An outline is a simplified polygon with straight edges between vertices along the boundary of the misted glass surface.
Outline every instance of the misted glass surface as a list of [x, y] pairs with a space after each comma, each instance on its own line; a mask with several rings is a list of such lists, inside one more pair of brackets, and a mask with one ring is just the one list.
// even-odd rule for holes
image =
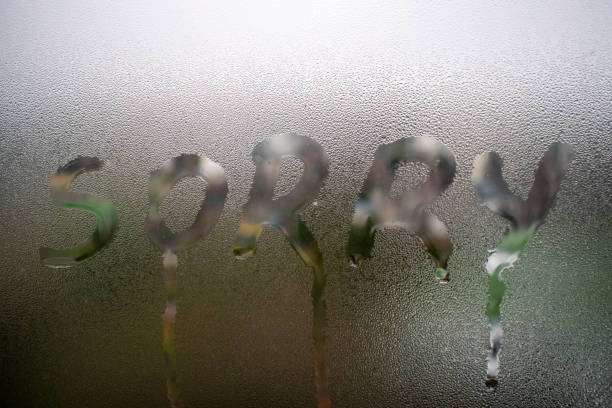
[[0, 360], [0, 407], [368, 407], [611, 406], [612, 394], [612, 4], [603, 1], [497, 2], [306, 2], [8, 1], [0, 2]]

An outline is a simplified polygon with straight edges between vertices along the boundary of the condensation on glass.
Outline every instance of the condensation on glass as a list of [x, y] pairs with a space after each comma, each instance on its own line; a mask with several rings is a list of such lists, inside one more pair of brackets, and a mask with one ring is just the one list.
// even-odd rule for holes
[[[28, 2], [0, 1], [0, 261], [2, 300], [0, 307], [0, 406], [127, 407], [197, 406], [352, 407], [439, 406], [612, 406], [612, 390], [609, 385], [612, 269], [612, 179], [612, 79], [612, 6], [605, 2], [477, 2], [461, 5], [431, 2], [182, 2]], [[491, 320], [504, 327], [503, 348], [495, 388], [485, 385]], [[213, 190], [207, 159], [220, 167], [228, 190]], [[291, 158], [302, 163], [304, 176], [287, 175], [282, 164]], [[168, 227], [176, 220], [194, 227], [174, 233], [161, 227], [159, 204]], [[429, 173], [415, 188], [411, 170], [419, 165]], [[165, 214], [162, 208], [192, 208], [193, 212]], [[205, 195], [191, 183], [205, 175]], [[197, 229], [203, 219], [213, 229]], [[289, 194], [275, 198], [274, 188]]]

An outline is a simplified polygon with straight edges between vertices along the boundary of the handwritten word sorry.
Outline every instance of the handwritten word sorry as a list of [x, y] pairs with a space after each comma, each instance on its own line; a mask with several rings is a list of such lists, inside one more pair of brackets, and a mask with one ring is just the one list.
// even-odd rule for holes
[[[243, 207], [242, 218], [235, 239], [234, 254], [241, 259], [255, 254], [256, 243], [264, 225], [272, 225], [283, 233], [299, 256], [312, 270], [313, 331], [316, 396], [318, 407], [331, 407], [325, 358], [325, 334], [326, 308], [323, 295], [326, 282], [322, 254], [314, 237], [300, 216], [300, 211], [315, 199], [328, 174], [329, 160], [320, 144], [308, 137], [290, 133], [276, 135], [257, 144], [251, 154], [256, 169], [248, 201]], [[433, 203], [453, 182], [456, 169], [456, 158], [447, 147], [432, 138], [422, 137], [409, 137], [379, 146], [356, 203], [347, 243], [347, 258], [356, 268], [360, 261], [371, 256], [376, 231], [386, 225], [403, 228], [417, 235], [437, 264], [435, 275], [442, 283], [449, 279], [447, 266], [453, 247], [447, 227], [435, 215], [425, 212], [425, 207]], [[149, 212], [144, 223], [149, 240], [162, 252], [166, 301], [166, 308], [163, 315], [163, 343], [167, 372], [167, 396], [172, 407], [182, 406], [179, 381], [176, 368], [176, 352], [174, 326], [176, 316], [178, 291], [176, 282], [177, 252], [189, 247], [212, 231], [225, 205], [228, 188], [223, 168], [211, 159], [192, 154], [184, 154], [171, 159], [151, 174], [149, 185]], [[489, 209], [512, 222], [512, 228], [488, 261], [486, 267], [489, 274], [489, 300], [487, 311], [491, 332], [491, 349], [488, 357], [487, 383], [495, 385], [498, 372], [498, 358], [502, 336], [499, 308], [504, 292], [501, 272], [512, 265], [552, 206], [573, 155], [571, 147], [563, 143], [552, 143], [541, 160], [528, 199], [523, 201], [511, 193], [501, 174], [502, 160], [495, 152], [485, 153], [475, 158], [472, 178], [476, 194]], [[43, 265], [55, 268], [71, 267], [92, 257], [110, 243], [120, 221], [111, 201], [88, 194], [69, 191], [72, 183], [80, 174], [101, 169], [103, 162], [95, 157], [78, 157], [58, 169], [51, 181], [51, 198], [63, 207], [84, 209], [96, 215], [97, 224], [93, 234], [82, 244], [66, 249], [41, 248], [40, 255]], [[206, 196], [193, 224], [186, 230], [172, 234], [159, 213], [160, 202], [183, 177], [198, 177], [208, 182]], [[397, 168], [405, 162], [421, 162], [430, 168], [429, 177], [418, 189], [404, 192], [399, 198], [391, 197], [390, 192]], [[273, 200], [274, 189], [278, 181], [282, 158], [295, 157], [303, 163], [303, 174], [293, 190], [284, 196]]]

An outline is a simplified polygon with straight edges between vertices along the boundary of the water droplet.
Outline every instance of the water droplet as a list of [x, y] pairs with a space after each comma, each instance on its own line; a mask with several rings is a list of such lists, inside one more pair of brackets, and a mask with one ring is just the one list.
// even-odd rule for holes
[[447, 270], [443, 268], [437, 268], [435, 272], [435, 276], [440, 282], [441, 283], [447, 283], [449, 279], [449, 274]]
[[363, 258], [361, 255], [357, 254], [352, 254], [350, 255], [349, 256], [349, 265], [354, 268], [358, 268], [360, 262]]
[[488, 392], [493, 392], [495, 391], [498, 384], [498, 383], [497, 379], [487, 378], [487, 379], [485, 382], [487, 389]]

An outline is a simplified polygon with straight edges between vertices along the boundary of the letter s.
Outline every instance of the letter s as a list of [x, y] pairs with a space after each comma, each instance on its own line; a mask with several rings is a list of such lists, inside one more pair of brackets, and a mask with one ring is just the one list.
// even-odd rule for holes
[[95, 157], [84, 157], [80, 156], [59, 168], [50, 183], [51, 189], [51, 197], [59, 204], [68, 208], [79, 208], [94, 214], [97, 219], [97, 225], [92, 235], [84, 242], [76, 246], [64, 249], [40, 248], [40, 259], [45, 266], [56, 268], [67, 268], [82, 262], [96, 254], [111, 241], [118, 225], [118, 217], [112, 202], [106, 199], [102, 199], [86, 193], [71, 192], [69, 189], [72, 183], [81, 173], [99, 170], [103, 165], [102, 161]]

